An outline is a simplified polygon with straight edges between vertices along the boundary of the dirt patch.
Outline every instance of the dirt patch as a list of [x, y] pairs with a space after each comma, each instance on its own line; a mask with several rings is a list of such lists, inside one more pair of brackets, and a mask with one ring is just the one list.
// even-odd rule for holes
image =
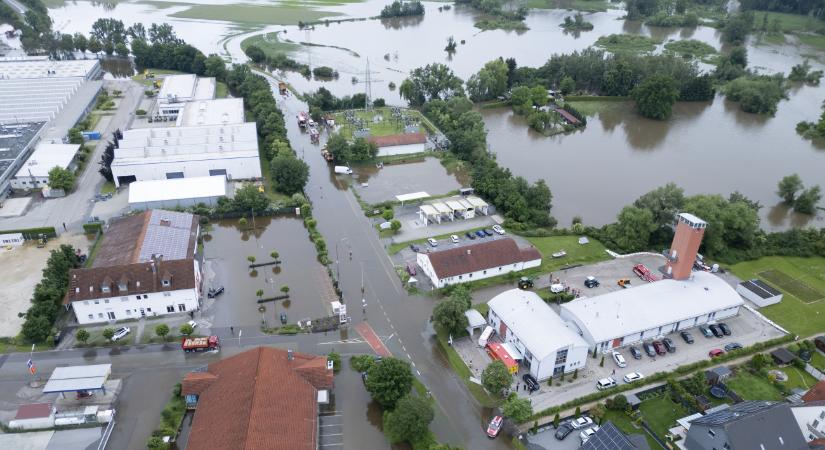
[[69, 235], [65, 234], [57, 238], [50, 240], [45, 248], [38, 248], [33, 241], [9, 251], [0, 251], [0, 279], [0, 286], [4, 286], [0, 293], [0, 336], [17, 336], [24, 320], [17, 313], [23, 313], [29, 308], [31, 296], [36, 285], [42, 278], [42, 270], [46, 264], [50, 251], [58, 247], [62, 244], [68, 244], [87, 252], [90, 246], [91, 242], [84, 234]]
[[823, 298], [823, 294], [817, 290], [809, 286], [803, 282], [792, 277], [779, 270], [774, 269], [761, 272], [758, 275], [806, 303], [810, 303], [818, 301]]

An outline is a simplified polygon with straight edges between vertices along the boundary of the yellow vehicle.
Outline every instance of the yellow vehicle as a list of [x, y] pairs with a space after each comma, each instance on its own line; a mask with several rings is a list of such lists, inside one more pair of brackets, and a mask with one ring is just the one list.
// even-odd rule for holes
[[631, 287], [631, 280], [627, 278], [622, 278], [624, 279], [619, 279], [617, 283], [620, 287], [624, 288], [628, 288]]

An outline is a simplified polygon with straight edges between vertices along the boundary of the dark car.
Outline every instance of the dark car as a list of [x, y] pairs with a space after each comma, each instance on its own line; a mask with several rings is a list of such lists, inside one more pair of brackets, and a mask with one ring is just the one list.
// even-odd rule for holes
[[476, 236], [480, 238], [483, 238], [487, 235], [481, 230], [477, 230], [475, 233]]
[[593, 276], [589, 276], [584, 280], [584, 285], [588, 288], [594, 288], [599, 286], [600, 284], [598, 280], [594, 277]]
[[801, 360], [805, 362], [810, 362], [812, 357], [812, 353], [810, 350], [806, 349], [800, 349], [798, 355]]
[[723, 338], [724, 334], [720, 328], [716, 325], [714, 324], [709, 326], [711, 332], [712, 332], [714, 336], [718, 338]]
[[690, 333], [686, 331], [681, 331], [680, 335], [686, 343], [690, 344], [694, 344], [694, 339]]
[[468, 239], [472, 240], [476, 239], [476, 235], [471, 232], [468, 232], [465, 234]]
[[650, 357], [655, 357], [657, 352], [656, 351], [656, 350], [652, 344], [648, 342], [647, 342], [642, 345], [646, 354]]
[[638, 360], [642, 358], [642, 354], [638, 347], [632, 346], [629, 349], [630, 352], [633, 357], [633, 358]]
[[282, 324], [286, 325], [288, 320], [287, 321], [287, 316], [285, 313], [281, 313], [280, 316], [280, 320]]
[[56, 347], [61, 341], [63, 337], [63, 331], [57, 331], [54, 336], [53, 342]]
[[420, 250], [419, 246], [415, 244], [410, 244], [409, 247], [412, 251], [418, 253]]
[[654, 341], [652, 344], [654, 348], [656, 353], [659, 355], [664, 355], [668, 352], [664, 344], [660, 341]]
[[540, 387], [538, 382], [532, 375], [528, 373], [529, 374], [524, 374], [522, 378], [525, 384], [526, 384], [529, 391], [532, 392], [539, 390]]
[[665, 347], [668, 352], [672, 353], [676, 351], [676, 347], [672, 340], [669, 338], [663, 338], [663, 343]]
[[728, 352], [742, 348], [742, 345], [734, 342], [735, 343], [730, 343], [726, 345], [725, 345], [724, 349]]
[[555, 433], [555, 438], [558, 440], [564, 440], [573, 430], [573, 426], [568, 423], [562, 423], [558, 428]]
[[731, 331], [729, 327], [726, 323], [720, 323], [717, 325], [722, 332], [725, 336], [729, 336], [731, 335]]
[[709, 338], [713, 336], [713, 334], [710, 329], [706, 326], [703, 325], [699, 327], [701, 333], [707, 338]]
[[482, 230], [485, 235], [489, 237], [489, 236], [493, 236], [494, 233], [490, 230], [489, 229], [485, 229], [483, 230]]

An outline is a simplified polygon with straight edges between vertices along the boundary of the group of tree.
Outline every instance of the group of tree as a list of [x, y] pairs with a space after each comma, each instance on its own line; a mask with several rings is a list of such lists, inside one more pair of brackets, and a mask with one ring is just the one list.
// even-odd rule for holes
[[780, 100], [786, 99], [789, 88], [785, 82], [784, 75], [780, 73], [773, 75], [746, 75], [730, 81], [722, 90], [728, 99], [738, 102], [743, 111], [751, 113], [775, 115]]
[[803, 121], [798, 123], [795, 130], [801, 135], [807, 139], [825, 140], [825, 102], [823, 102], [822, 109], [823, 111], [817, 122], [811, 122]]
[[362, 109], [366, 107], [366, 95], [363, 93], [358, 93], [351, 96], [346, 96], [339, 98], [334, 95], [326, 88], [320, 87], [315, 93], [305, 93], [304, 98], [308, 105], [310, 110], [310, 115], [317, 119], [321, 112], [342, 110], [349, 109]]
[[824, 73], [822, 70], [811, 70], [811, 65], [807, 59], [799, 64], [793, 66], [788, 76], [788, 80], [794, 82], [805, 83], [814, 86], [819, 85]]
[[376, 145], [361, 137], [354, 138], [351, 143], [341, 132], [331, 135], [327, 143], [327, 149], [332, 155], [335, 161], [344, 163], [368, 161], [373, 159], [377, 156], [378, 149]]
[[502, 58], [499, 58], [488, 62], [475, 74], [466, 81], [467, 93], [472, 100], [476, 102], [494, 99], [506, 93], [508, 88], [508, 67]]
[[48, 186], [53, 189], [59, 189], [64, 191], [67, 193], [74, 187], [75, 179], [75, 174], [70, 170], [57, 166], [56, 166], [48, 171]]
[[770, 11], [806, 15], [810, 15], [816, 18], [825, 18], [825, 0], [739, 0], [740, 7], [744, 10], [755, 10]]
[[401, 17], [410, 16], [417, 16], [422, 15], [426, 12], [421, 2], [416, 0], [406, 2], [395, 0], [390, 4], [385, 6], [380, 13], [381, 18]]
[[510, 7], [512, 4], [507, 0], [456, 0], [455, 3], [468, 5], [479, 11], [491, 16], [494, 16], [509, 20], [521, 21], [525, 19], [528, 12], [528, 8], [524, 6], [518, 6], [515, 8]]
[[754, 27], [754, 16], [752, 12], [746, 11], [745, 12], [730, 14], [720, 23], [722, 41], [728, 43], [739, 45], [743, 44]]
[[696, 27], [699, 22], [699, 18], [692, 6], [714, 7], [721, 10], [725, 2], [718, 0], [626, 0], [627, 18], [631, 20], [644, 20], [646, 24], [650, 26], [673, 27]]
[[819, 185], [815, 185], [806, 189], [800, 177], [796, 173], [782, 178], [778, 184], [778, 188], [777, 195], [781, 197], [784, 204], [791, 206], [797, 212], [805, 214], [815, 214], [819, 202], [822, 198], [821, 189]]
[[448, 66], [438, 63], [433, 63], [414, 69], [410, 74], [401, 84], [399, 88], [399, 94], [413, 106], [421, 106], [432, 100], [444, 100], [454, 97], [464, 97], [463, 80], [454, 74]]
[[69, 281], [69, 271], [77, 267], [79, 263], [73, 247], [69, 245], [61, 245], [60, 247], [51, 251], [43, 272], [43, 278], [35, 287], [31, 302], [31, 306], [25, 314], [25, 319], [22, 329], [22, 333], [25, 338], [33, 342], [45, 342], [52, 334], [52, 328], [60, 310], [61, 303], [66, 293]]
[[433, 311], [433, 320], [436, 326], [450, 334], [456, 335], [465, 330], [468, 325], [468, 320], [464, 313], [471, 308], [471, 296], [469, 290], [464, 285], [459, 285], [452, 289], [452, 290], [447, 298], [439, 302], [435, 307]]
[[592, 23], [584, 19], [583, 15], [580, 12], [573, 15], [575, 16], [565, 16], [564, 21], [560, 26], [566, 31], [588, 31], [593, 29], [594, 27]]
[[310, 66], [300, 63], [290, 58], [284, 53], [275, 53], [269, 55], [256, 45], [249, 45], [244, 51], [253, 63], [264, 65], [272, 69], [287, 70], [301, 73], [304, 77], [309, 78], [311, 73]]

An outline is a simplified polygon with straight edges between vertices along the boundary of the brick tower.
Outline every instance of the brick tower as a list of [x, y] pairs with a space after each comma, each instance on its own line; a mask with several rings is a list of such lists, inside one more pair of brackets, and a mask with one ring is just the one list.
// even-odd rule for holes
[[701, 219], [689, 213], [681, 213], [677, 215], [677, 223], [674, 236], [670, 250], [667, 255], [666, 274], [673, 279], [678, 280], [689, 279], [702, 240], [707, 223]]

